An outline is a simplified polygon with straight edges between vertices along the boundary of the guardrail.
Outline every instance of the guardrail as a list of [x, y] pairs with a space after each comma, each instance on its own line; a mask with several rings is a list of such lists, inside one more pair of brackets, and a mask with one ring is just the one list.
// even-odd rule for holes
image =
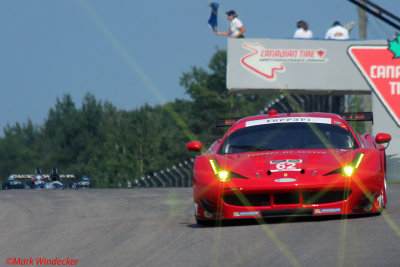
[[192, 187], [193, 183], [192, 171], [194, 163], [194, 158], [181, 162], [163, 170], [146, 175], [136, 179], [132, 182], [128, 182], [128, 187]]

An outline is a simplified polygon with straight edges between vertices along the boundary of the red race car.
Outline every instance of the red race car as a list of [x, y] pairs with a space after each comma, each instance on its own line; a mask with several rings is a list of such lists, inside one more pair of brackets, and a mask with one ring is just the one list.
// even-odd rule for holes
[[[193, 190], [196, 222], [200, 224], [210, 224], [219, 220], [230, 219], [260, 218], [278, 216], [291, 216], [357, 214], [381, 212], [387, 202], [385, 173], [386, 169], [385, 146], [391, 139], [390, 134], [380, 133], [375, 137], [370, 134], [359, 135], [349, 124], [348, 120], [368, 120], [372, 113], [347, 114], [342, 116], [326, 113], [306, 113], [278, 114], [273, 110], [269, 114], [248, 117], [237, 120], [222, 120], [223, 125], [231, 126], [224, 136], [212, 144], [205, 153], [196, 158], [193, 171]], [[202, 143], [194, 140], [185, 146], [191, 151], [202, 151]]]

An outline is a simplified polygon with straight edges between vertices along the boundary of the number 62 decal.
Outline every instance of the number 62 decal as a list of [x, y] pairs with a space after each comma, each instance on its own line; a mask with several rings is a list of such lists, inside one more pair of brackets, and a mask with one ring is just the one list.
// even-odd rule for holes
[[301, 170], [300, 165], [302, 162], [302, 160], [301, 159], [293, 160], [288, 159], [286, 160], [276, 160], [270, 161], [270, 166], [271, 164], [270, 170], [271, 172], [290, 171], [299, 171]]

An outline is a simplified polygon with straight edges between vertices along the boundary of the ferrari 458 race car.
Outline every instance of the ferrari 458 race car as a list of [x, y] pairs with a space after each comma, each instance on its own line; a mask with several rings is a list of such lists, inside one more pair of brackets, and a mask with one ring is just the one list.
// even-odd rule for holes
[[[248, 117], [237, 120], [226, 120], [227, 124], [232, 125], [223, 137], [212, 144], [204, 154], [197, 156], [193, 171], [193, 185], [195, 217], [198, 224], [214, 222], [217, 220], [230, 219], [260, 218], [278, 216], [291, 216], [357, 214], [380, 212], [387, 204], [385, 172], [386, 167], [384, 143], [388, 143], [391, 139], [390, 134], [380, 133], [374, 137], [370, 134], [359, 135], [350, 125], [347, 120], [354, 118], [362, 120], [373, 113], [368, 113], [350, 116], [346, 119], [336, 114], [322, 113], [279, 114], [275, 111], [271, 111], [267, 114]], [[185, 146], [191, 151], [202, 151], [202, 143], [194, 140]]]

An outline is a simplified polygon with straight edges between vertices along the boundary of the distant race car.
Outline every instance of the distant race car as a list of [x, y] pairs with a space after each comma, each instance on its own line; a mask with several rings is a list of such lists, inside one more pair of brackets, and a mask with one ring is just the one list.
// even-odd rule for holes
[[64, 189], [64, 185], [61, 181], [61, 179], [74, 179], [77, 177], [72, 174], [58, 174], [57, 168], [53, 168], [51, 174], [42, 174], [41, 169], [37, 167], [34, 174], [12, 174], [9, 178], [16, 179], [28, 179], [26, 182], [26, 188], [31, 189]]
[[46, 182], [43, 177], [43, 175], [39, 174], [35, 174], [31, 179], [26, 182], [27, 187], [30, 189], [44, 189], [46, 184]]
[[93, 183], [91, 182], [90, 181], [88, 177], [84, 177], [83, 176], [82, 181], [74, 182], [70, 182], [69, 185], [70, 188], [77, 189], [91, 188], [93, 187]]
[[13, 177], [9, 177], [8, 181], [3, 183], [2, 185], [2, 189], [4, 190], [17, 189], [25, 189], [25, 185], [21, 182], [20, 181], [16, 181]]
[[[391, 139], [390, 134], [380, 133], [374, 137], [370, 134], [358, 135], [346, 120], [367, 120], [373, 113], [364, 113], [342, 116], [326, 113], [313, 113], [279, 114], [275, 111], [270, 111], [268, 115], [258, 115], [235, 120], [222, 120], [222, 126], [231, 126], [224, 136], [212, 144], [204, 154], [197, 156], [193, 171], [193, 188], [195, 216], [197, 223], [204, 224], [214, 223], [218, 220], [231, 219], [260, 218], [278, 216], [293, 216], [355, 214], [375, 213], [380, 211], [387, 205], [386, 186], [386, 160], [384, 143], [388, 144]], [[185, 146], [191, 151], [202, 151], [202, 143], [194, 140]]]

